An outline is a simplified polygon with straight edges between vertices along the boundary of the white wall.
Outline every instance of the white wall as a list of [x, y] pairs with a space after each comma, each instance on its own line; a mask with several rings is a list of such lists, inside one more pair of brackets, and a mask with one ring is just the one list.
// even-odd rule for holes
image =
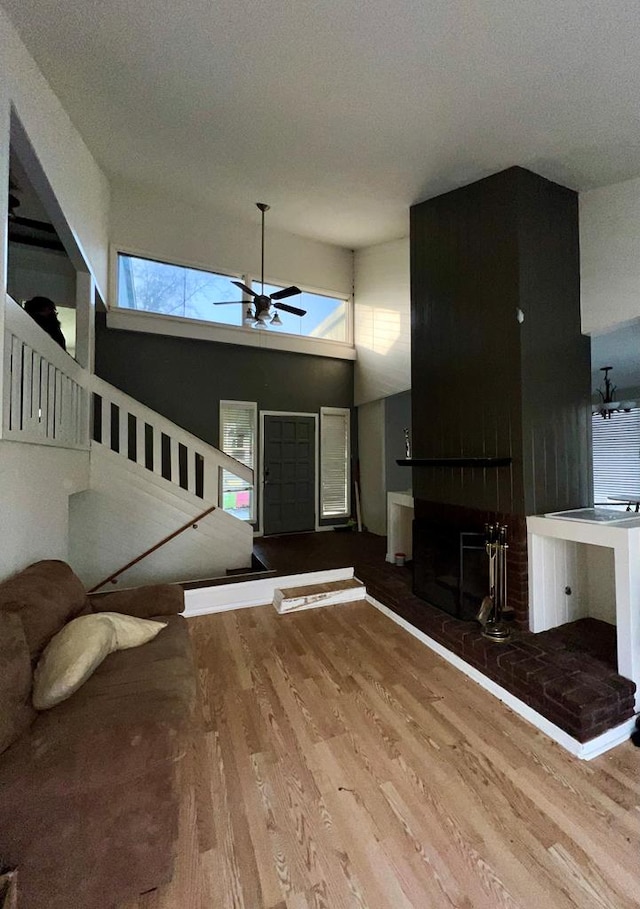
[[579, 564], [581, 580], [586, 580], [587, 588], [587, 608], [586, 615], [616, 625], [617, 621], [616, 612], [616, 599], [614, 550], [602, 546], [578, 544], [581, 551]]
[[411, 388], [411, 339], [409, 238], [362, 249], [356, 252], [354, 265], [355, 333], [357, 356], [355, 375], [355, 401], [356, 405], [382, 398]]
[[100, 292], [106, 289], [108, 269], [108, 222], [109, 190], [108, 183], [62, 106], [35, 64], [4, 12], [0, 10], [0, 143], [0, 160], [5, 161], [9, 139], [6, 112], [8, 103], [13, 104], [73, 234], [96, 279]]
[[[223, 272], [260, 274], [260, 217], [257, 209], [248, 210], [246, 220], [233, 219], [224, 213], [188, 205], [168, 195], [162, 196], [145, 189], [113, 181], [112, 186], [110, 232], [112, 244], [118, 249]], [[352, 251], [269, 228], [267, 212], [265, 235], [265, 278], [272, 283], [298, 283], [311, 290], [322, 290], [348, 296], [352, 294]], [[115, 303], [111, 286], [109, 299], [111, 304]]]
[[85, 452], [5, 441], [0, 441], [0, 534], [2, 541], [0, 548], [0, 580], [40, 559], [57, 559], [68, 560], [69, 498], [71, 494], [87, 488], [89, 480], [89, 453]]
[[609, 331], [626, 322], [640, 318], [640, 178], [580, 193], [581, 312], [583, 332], [589, 334]]
[[[95, 445], [91, 453], [91, 488], [70, 499], [70, 528], [69, 561], [75, 572], [89, 589], [184, 525], [189, 524], [212, 503], [198, 498], [119, 454]], [[198, 522], [198, 529], [190, 528], [120, 576], [119, 588], [141, 584], [213, 578], [225, 575], [226, 570], [246, 568], [251, 565], [253, 534], [251, 526], [218, 509]]]

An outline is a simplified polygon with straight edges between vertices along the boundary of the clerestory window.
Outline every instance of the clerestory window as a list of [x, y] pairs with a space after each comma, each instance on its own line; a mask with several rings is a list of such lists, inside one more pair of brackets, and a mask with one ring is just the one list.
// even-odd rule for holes
[[[224, 274], [118, 252], [118, 306], [123, 309], [239, 327], [248, 324], [245, 318], [251, 300], [232, 284], [233, 280], [245, 280], [245, 276]], [[268, 331], [304, 337], [343, 342], [349, 342], [349, 306], [347, 300], [313, 292], [303, 291], [299, 295], [280, 301], [283, 306], [271, 311], [279, 317], [274, 324], [269, 320]], [[280, 285], [265, 284], [264, 291], [267, 295], [281, 289]], [[286, 310], [287, 305], [306, 311], [303, 317]], [[261, 283], [253, 281], [251, 285], [256, 292], [261, 292]]]
[[[277, 312], [282, 324], [276, 330], [280, 332], [302, 336], [320, 338], [343, 342], [348, 341], [348, 305], [346, 300], [325, 295], [303, 291], [302, 293], [277, 302], [307, 311], [303, 317], [278, 307]], [[282, 285], [264, 284], [264, 293], [268, 295], [282, 289]], [[251, 285], [254, 291], [261, 293], [261, 283], [255, 280]], [[271, 331], [275, 326], [270, 326]]]
[[[231, 284], [231, 279], [240, 277], [227, 275], [120, 253], [118, 257], [118, 307], [163, 315], [238, 326], [242, 325], [243, 311], [241, 292]], [[215, 305], [224, 301], [234, 301], [229, 305]]]

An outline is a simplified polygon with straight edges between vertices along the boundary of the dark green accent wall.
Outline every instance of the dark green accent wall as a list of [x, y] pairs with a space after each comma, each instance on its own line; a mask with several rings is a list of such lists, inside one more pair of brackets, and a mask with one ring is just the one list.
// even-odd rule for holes
[[219, 402], [226, 399], [256, 401], [260, 410], [318, 413], [321, 406], [353, 407], [354, 363], [350, 361], [288, 352], [261, 349], [137, 332], [107, 329], [105, 316], [99, 313], [96, 318], [96, 372], [99, 376], [203, 440], [215, 446], [219, 445]]
[[407, 391], [384, 398], [385, 412], [385, 465], [386, 491], [404, 491], [410, 489], [412, 484], [411, 471], [404, 467], [398, 466], [397, 459], [405, 458], [405, 446], [404, 427], [411, 429], [411, 392]]
[[580, 333], [578, 194], [518, 166], [412, 207], [411, 214], [413, 453], [416, 458], [511, 457], [513, 466], [491, 470], [460, 468], [414, 469], [414, 496], [427, 501], [525, 515], [589, 505], [591, 501], [590, 434], [590, 340]]

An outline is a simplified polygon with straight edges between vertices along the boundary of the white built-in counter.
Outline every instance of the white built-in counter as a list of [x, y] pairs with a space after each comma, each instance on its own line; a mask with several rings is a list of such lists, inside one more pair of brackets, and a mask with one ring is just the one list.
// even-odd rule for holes
[[636, 709], [640, 706], [640, 534], [640, 517], [622, 512], [607, 513], [600, 509], [582, 509], [578, 511], [553, 515], [528, 517], [527, 521], [528, 543], [530, 629], [537, 633], [586, 616], [592, 616], [616, 624], [618, 672], [636, 683]]
[[394, 563], [396, 553], [403, 553], [407, 561], [412, 558], [412, 526], [414, 511], [414, 501], [411, 491], [405, 492], [387, 492], [387, 549], [386, 560]]

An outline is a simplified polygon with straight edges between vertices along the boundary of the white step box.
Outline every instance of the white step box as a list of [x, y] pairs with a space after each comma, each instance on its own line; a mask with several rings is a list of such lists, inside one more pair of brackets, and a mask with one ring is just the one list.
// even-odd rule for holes
[[361, 582], [354, 578], [350, 579], [275, 589], [274, 594], [273, 605], [278, 613], [282, 614], [365, 599], [366, 589]]

